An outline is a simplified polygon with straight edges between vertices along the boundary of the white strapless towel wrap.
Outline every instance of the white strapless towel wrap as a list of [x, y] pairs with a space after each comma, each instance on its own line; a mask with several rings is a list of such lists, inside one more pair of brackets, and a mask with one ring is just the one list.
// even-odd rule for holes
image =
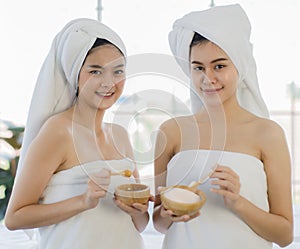
[[[260, 92], [258, 82], [256, 70], [256, 63], [253, 56], [252, 45], [249, 40], [251, 29], [250, 23], [246, 14], [239, 4], [234, 5], [218, 6], [205, 10], [192, 12], [175, 21], [172, 30], [169, 34], [169, 42], [172, 53], [180, 66], [186, 75], [190, 76], [189, 56], [190, 44], [195, 32], [202, 35], [225, 51], [234, 64], [238, 71], [240, 80], [237, 95], [240, 105], [251, 112], [262, 117], [269, 117], [268, 111]], [[191, 103], [193, 111], [197, 112], [202, 106], [201, 102], [194, 93], [192, 84], [191, 91]]]
[[[207, 196], [207, 200], [201, 210], [200, 216], [186, 223], [182, 222], [173, 223], [166, 234], [163, 245], [163, 249], [180, 249], [184, 248], [195, 249], [206, 249], [210, 248], [215, 249], [252, 249], [256, 248], [263, 249], [271, 249], [273, 244], [265, 240], [252, 231], [250, 227], [224, 205], [223, 198], [214, 193], [211, 193], [209, 189], [213, 187], [209, 181], [199, 187]], [[266, 211], [269, 211], [268, 201], [266, 176], [262, 162], [253, 156], [234, 152], [201, 150], [189, 150], [180, 152], [174, 156], [168, 165], [167, 186], [179, 184], [188, 185], [193, 181], [206, 176], [210, 171], [213, 166], [217, 163], [231, 168], [239, 175], [241, 186], [240, 194], [258, 207]]]
[[[125, 249], [137, 249], [144, 248], [141, 236], [134, 226], [131, 217], [126, 213], [117, 207], [113, 202], [114, 190], [117, 185], [134, 182], [134, 178], [128, 178], [120, 176], [112, 176], [108, 192], [106, 197], [100, 200], [96, 208], [83, 212], [55, 225], [39, 228], [40, 236], [40, 248], [43, 249]], [[134, 170], [134, 165], [127, 159], [120, 160], [97, 161], [74, 167], [68, 170], [61, 171], [52, 177], [43, 194], [43, 199], [42, 203], [52, 203], [67, 199], [81, 194], [85, 192], [87, 188], [87, 182], [92, 173], [98, 171], [102, 168], [107, 168], [113, 171], [128, 169]]]
[[120, 37], [115, 32], [105, 25], [95, 20], [84, 18], [79, 18], [71, 21], [57, 34], [52, 43], [52, 45], [40, 71], [36, 84], [32, 98], [27, 120], [20, 160], [18, 168], [18, 172], [21, 170], [24, 157], [30, 144], [39, 131], [44, 122], [51, 116], [67, 109], [74, 103], [78, 83], [77, 81], [80, 70], [87, 53], [98, 37], [99, 38], [106, 39], [112, 43], [117, 47], [126, 55], [125, 47]]

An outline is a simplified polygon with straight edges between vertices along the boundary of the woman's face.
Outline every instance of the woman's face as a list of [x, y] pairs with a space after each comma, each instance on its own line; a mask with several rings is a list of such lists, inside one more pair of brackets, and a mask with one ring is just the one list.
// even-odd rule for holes
[[227, 101], [231, 99], [236, 100], [236, 91], [239, 77], [236, 69], [234, 65], [230, 59], [224, 51], [219, 47], [213, 43], [209, 41], [205, 41], [201, 43], [193, 46], [192, 45], [190, 56], [190, 62], [191, 78], [197, 93], [203, 100], [207, 105], [216, 105], [223, 104]]
[[79, 90], [79, 97], [78, 101], [84, 101], [91, 107], [104, 110], [109, 108], [115, 103], [122, 93], [125, 81], [125, 61], [124, 57], [116, 47], [108, 44], [97, 47], [90, 51], [81, 69], [78, 82]]

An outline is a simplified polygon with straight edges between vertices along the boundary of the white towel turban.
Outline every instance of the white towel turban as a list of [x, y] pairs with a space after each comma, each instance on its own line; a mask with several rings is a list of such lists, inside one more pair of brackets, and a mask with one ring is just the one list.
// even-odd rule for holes
[[[249, 40], [251, 31], [251, 26], [246, 14], [239, 4], [234, 5], [218, 6], [202, 11], [198, 11], [192, 12], [175, 21], [173, 25], [173, 29], [169, 34], [169, 42], [171, 50], [181, 68], [188, 76], [190, 75], [189, 64], [189, 56], [190, 44], [194, 35], [194, 31], [198, 33], [214, 43], [224, 50], [230, 58], [238, 70], [240, 80], [237, 95], [238, 100], [241, 106], [251, 112], [259, 116], [268, 118], [268, 111], [260, 92], [256, 72], [256, 64], [253, 56], [252, 45]], [[191, 99], [192, 111], [197, 112], [202, 106], [201, 101], [194, 95], [191, 86]]]
[[105, 39], [109, 41], [121, 50], [124, 55], [126, 55], [125, 47], [120, 37], [115, 32], [105, 25], [95, 20], [84, 18], [80, 18], [69, 22], [55, 37], [48, 55], [45, 60], [38, 77], [32, 98], [26, 125], [18, 171], [20, 171], [24, 157], [30, 144], [37, 134], [45, 121], [51, 116], [67, 109], [73, 105], [76, 95], [79, 73], [84, 60], [89, 50], [93, 45], [97, 38]]

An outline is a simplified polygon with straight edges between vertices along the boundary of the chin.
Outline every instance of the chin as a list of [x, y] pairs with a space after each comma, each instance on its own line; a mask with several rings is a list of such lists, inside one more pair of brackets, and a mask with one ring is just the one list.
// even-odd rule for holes
[[207, 101], [204, 101], [205, 106], [208, 108], [216, 108], [218, 107], [223, 108], [223, 103], [219, 100], [209, 101], [205, 100]]
[[114, 99], [109, 100], [111, 101], [100, 101], [102, 102], [98, 104], [97, 107], [98, 110], [106, 110], [112, 107], [116, 102], [116, 100]]

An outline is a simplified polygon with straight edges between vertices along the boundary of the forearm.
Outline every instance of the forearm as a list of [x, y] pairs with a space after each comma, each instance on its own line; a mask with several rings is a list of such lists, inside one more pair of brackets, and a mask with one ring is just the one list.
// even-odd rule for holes
[[5, 223], [8, 229], [12, 230], [21, 229], [35, 228], [55, 224], [65, 220], [87, 209], [84, 204], [82, 196], [78, 196], [59, 202], [51, 204], [36, 204], [25, 206], [14, 212], [8, 212], [5, 218]]
[[149, 221], [149, 213], [147, 212], [145, 213], [131, 216], [132, 218], [132, 222], [133, 220], [134, 225], [139, 232], [143, 232], [147, 225]]
[[242, 219], [247, 223], [250, 228], [260, 236], [265, 239], [269, 241], [273, 242], [283, 247], [291, 243], [293, 239], [293, 226], [292, 222], [285, 218], [279, 215], [273, 214], [262, 210], [257, 207], [244, 198], [241, 197], [241, 199], [234, 209], [233, 211]]
[[154, 207], [153, 218], [153, 222], [155, 229], [161, 233], [165, 234], [173, 222], [171, 221], [169, 217], [162, 217], [160, 213], [161, 213], [161, 205]]

